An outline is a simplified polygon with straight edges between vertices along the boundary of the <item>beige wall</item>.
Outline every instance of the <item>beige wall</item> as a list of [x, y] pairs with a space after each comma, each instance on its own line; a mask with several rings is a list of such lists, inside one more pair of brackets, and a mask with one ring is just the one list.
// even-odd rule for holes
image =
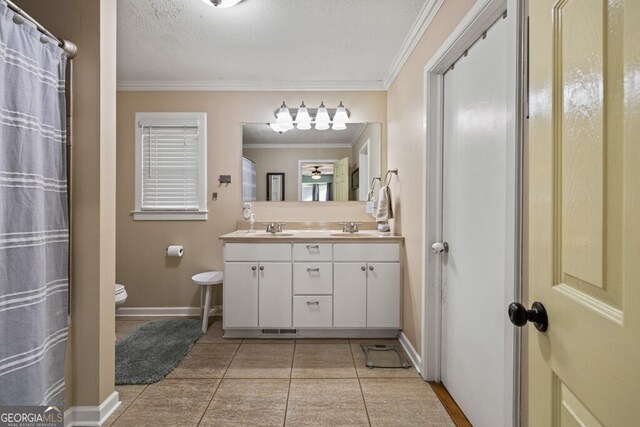
[[257, 198], [262, 201], [266, 200], [266, 173], [271, 172], [285, 172], [285, 201], [298, 201], [298, 160], [324, 159], [329, 160], [333, 159], [338, 160], [342, 158], [351, 156], [351, 148], [250, 148], [246, 148], [242, 151], [246, 157], [252, 160], [256, 163], [256, 180]]
[[115, 338], [114, 317], [115, 243], [115, 61], [116, 35], [116, 1], [107, 0], [17, 0], [18, 5], [57, 35], [75, 41], [79, 48], [79, 53], [73, 64], [74, 105], [72, 163], [72, 193], [73, 217], [72, 221], [71, 322], [67, 368], [67, 397], [65, 406], [99, 405], [114, 391], [114, 342]]
[[[383, 150], [386, 150], [386, 135], [387, 100], [385, 92], [119, 92], [117, 96], [117, 165], [118, 169], [116, 215], [117, 228], [116, 251], [117, 282], [125, 285], [129, 296], [126, 305], [130, 307], [158, 307], [197, 306], [198, 289], [191, 283], [190, 277], [197, 272], [223, 268], [222, 244], [217, 237], [236, 229], [237, 221], [242, 220], [241, 183], [242, 122], [267, 122], [272, 120], [273, 111], [284, 100], [290, 105], [295, 105], [303, 99], [307, 105], [316, 105], [323, 101], [328, 105], [337, 105], [341, 100], [350, 109], [352, 122], [379, 122], [383, 124]], [[208, 167], [209, 219], [205, 221], [133, 221], [131, 214], [134, 201], [134, 112], [197, 111], [208, 113]], [[372, 221], [361, 202], [329, 203], [297, 202], [253, 202], [256, 221]], [[185, 246], [185, 255], [180, 259], [165, 258], [165, 247], [171, 243]], [[232, 184], [220, 185], [217, 180], [219, 174], [231, 174]], [[218, 201], [211, 201], [211, 192], [218, 192]], [[213, 301], [220, 304], [219, 292]]]
[[434, 19], [387, 92], [388, 160], [389, 168], [398, 168], [399, 172], [397, 179], [392, 180], [396, 217], [393, 224], [395, 231], [405, 236], [405, 247], [406, 253], [403, 274], [403, 327], [405, 333], [417, 351], [421, 349], [423, 332], [421, 323], [422, 297], [422, 274], [424, 265], [423, 242], [423, 212], [424, 194], [422, 194], [423, 182], [423, 170], [425, 163], [425, 135], [424, 131], [425, 109], [423, 73], [424, 67], [443, 42], [466, 14], [475, 1], [471, 0], [446, 0]]

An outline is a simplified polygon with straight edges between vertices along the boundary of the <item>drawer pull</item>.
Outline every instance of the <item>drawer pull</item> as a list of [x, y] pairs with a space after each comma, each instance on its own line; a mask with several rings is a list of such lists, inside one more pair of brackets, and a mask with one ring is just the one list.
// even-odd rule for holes
[[306, 245], [306, 247], [308, 250], [315, 249], [319, 249], [319, 245]]
[[310, 305], [315, 305], [319, 306], [319, 301], [307, 301], [307, 305], [312, 306]]
[[318, 272], [321, 270], [318, 268], [307, 268], [307, 272], [311, 273], [312, 272]]

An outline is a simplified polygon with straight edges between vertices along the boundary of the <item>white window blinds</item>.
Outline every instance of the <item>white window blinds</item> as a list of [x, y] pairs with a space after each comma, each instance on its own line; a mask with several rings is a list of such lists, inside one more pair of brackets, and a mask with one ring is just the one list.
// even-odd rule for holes
[[[205, 130], [203, 118], [185, 117], [191, 113], [138, 113], [137, 120], [137, 169], [136, 213], [141, 214], [135, 219], [204, 219], [199, 217], [190, 218], [180, 217], [180, 213], [206, 212], [206, 163]], [[145, 213], [153, 213], [152, 217], [144, 218]], [[164, 215], [169, 213], [177, 215]]]
[[144, 126], [143, 131], [143, 155], [142, 210], [199, 210], [199, 166], [198, 125], [195, 126]]
[[243, 196], [243, 201], [253, 201], [257, 200], [256, 187], [256, 170], [255, 163], [251, 160], [243, 156], [242, 161], [242, 170], [243, 178], [242, 182]]

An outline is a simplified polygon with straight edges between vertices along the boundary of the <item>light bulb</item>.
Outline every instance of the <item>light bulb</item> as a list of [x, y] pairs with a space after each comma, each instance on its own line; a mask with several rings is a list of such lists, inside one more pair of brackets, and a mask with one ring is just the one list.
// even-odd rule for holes
[[317, 179], [316, 180], [321, 178], [321, 175], [319, 174], [313, 174], [311, 178], [313, 179]]
[[324, 130], [329, 129], [329, 123], [327, 122], [316, 122], [315, 129], [318, 130]]
[[304, 123], [297, 123], [297, 129], [302, 130], [307, 130], [311, 129], [311, 124], [308, 122]]
[[346, 128], [346, 124], [343, 122], [338, 122], [334, 121], [332, 128], [334, 130], [345, 130]]

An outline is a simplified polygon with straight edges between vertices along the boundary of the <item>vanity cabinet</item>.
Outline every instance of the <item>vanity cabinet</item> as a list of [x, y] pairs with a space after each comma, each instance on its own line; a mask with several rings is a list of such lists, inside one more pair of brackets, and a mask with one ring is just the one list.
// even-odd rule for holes
[[394, 243], [387, 244], [334, 244], [334, 327], [355, 328], [400, 328], [400, 256], [399, 245]]
[[[369, 333], [380, 334], [382, 330], [391, 335], [401, 326], [400, 311], [401, 286], [400, 275], [400, 242], [340, 242], [336, 241], [306, 242], [293, 239], [289, 241], [274, 243], [262, 242], [248, 243], [225, 242], [224, 320], [225, 336], [254, 336], [266, 333], [294, 333], [304, 336], [358, 336]], [[262, 331], [266, 329], [278, 331]]]
[[225, 328], [290, 328], [292, 324], [292, 277], [291, 244], [253, 244], [233, 243], [225, 245], [225, 285], [223, 289], [225, 313], [223, 319]]

